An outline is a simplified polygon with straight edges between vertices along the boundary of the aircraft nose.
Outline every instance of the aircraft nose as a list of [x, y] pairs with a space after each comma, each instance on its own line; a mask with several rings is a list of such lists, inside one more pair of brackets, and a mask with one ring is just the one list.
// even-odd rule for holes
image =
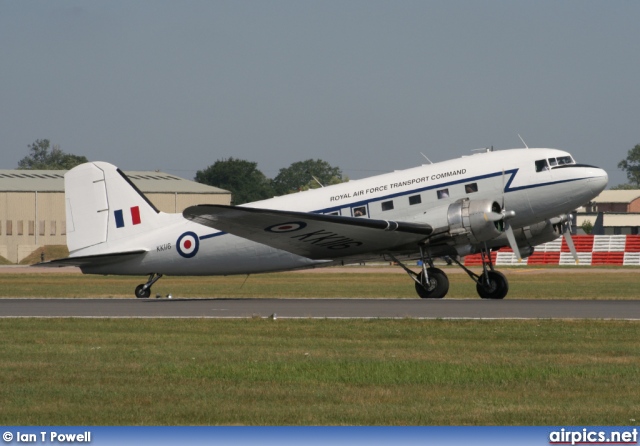
[[600, 168], [596, 168], [593, 177], [589, 181], [589, 185], [591, 189], [595, 196], [599, 195], [605, 188], [608, 183], [608, 175], [606, 171]]

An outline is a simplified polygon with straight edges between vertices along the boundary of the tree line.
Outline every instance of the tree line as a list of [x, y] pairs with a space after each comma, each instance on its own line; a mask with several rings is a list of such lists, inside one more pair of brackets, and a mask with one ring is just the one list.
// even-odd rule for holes
[[[194, 181], [230, 191], [232, 195], [232, 202], [236, 205], [269, 198], [278, 195], [284, 195], [295, 192], [343, 182], [348, 180], [339, 167], [331, 166], [328, 162], [318, 159], [312, 159], [293, 163], [288, 167], [280, 169], [275, 178], [271, 179], [266, 177], [257, 167], [257, 163], [246, 160], [231, 158], [218, 160], [207, 168], [197, 171]], [[37, 140], [28, 146], [30, 153], [18, 162], [18, 170], [68, 170], [80, 164], [88, 162], [87, 157], [64, 153], [57, 144], [52, 146], [49, 139]]]
[[234, 205], [270, 198], [276, 196], [343, 182], [347, 180], [339, 167], [331, 166], [328, 162], [318, 159], [312, 159], [293, 163], [288, 167], [280, 169], [278, 174], [272, 179], [267, 178], [257, 167], [257, 163], [231, 157], [227, 159], [218, 160], [212, 165], [203, 170], [197, 171], [195, 181], [231, 191]]

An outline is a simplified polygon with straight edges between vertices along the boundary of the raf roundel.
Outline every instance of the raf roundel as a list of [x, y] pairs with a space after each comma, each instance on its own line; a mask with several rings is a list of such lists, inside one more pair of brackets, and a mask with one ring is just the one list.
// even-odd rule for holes
[[283, 233], [296, 231], [304, 228], [307, 226], [305, 222], [286, 222], [288, 223], [283, 223], [270, 226], [264, 229], [266, 231], [276, 233]]
[[178, 239], [176, 245], [178, 253], [183, 257], [188, 258], [194, 257], [197, 253], [199, 248], [199, 239], [197, 235], [193, 232], [184, 232]]

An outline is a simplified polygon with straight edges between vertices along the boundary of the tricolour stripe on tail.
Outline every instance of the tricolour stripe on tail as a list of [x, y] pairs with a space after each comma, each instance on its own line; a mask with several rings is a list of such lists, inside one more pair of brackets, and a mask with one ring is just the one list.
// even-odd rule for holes
[[158, 210], [121, 170], [111, 164], [103, 162], [84, 163], [69, 171], [65, 176], [65, 192], [67, 215], [67, 243], [70, 253], [77, 253], [81, 255], [89, 248], [90, 254], [100, 254], [122, 249], [119, 243], [162, 226], [162, 219]]

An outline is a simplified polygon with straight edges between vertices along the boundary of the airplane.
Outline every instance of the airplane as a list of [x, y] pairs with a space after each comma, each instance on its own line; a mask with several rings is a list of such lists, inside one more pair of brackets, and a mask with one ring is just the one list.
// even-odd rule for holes
[[[396, 262], [411, 277], [419, 298], [439, 299], [445, 297], [450, 287], [446, 272], [434, 266], [433, 258], [449, 256], [475, 281], [478, 295], [485, 299], [504, 299], [510, 287], [505, 276], [494, 268], [490, 252], [509, 245], [518, 259], [531, 255], [536, 245], [556, 239], [563, 234], [576, 261], [578, 257], [571, 238], [571, 211], [595, 198], [607, 186], [608, 174], [598, 167], [577, 163], [567, 151], [544, 148], [525, 148], [486, 152], [236, 206], [198, 204], [175, 214], [160, 212], [120, 169], [106, 162], [90, 162], [78, 166], [65, 173], [65, 187], [68, 257], [38, 264], [42, 266], [78, 266], [84, 274], [148, 275], [148, 280], [135, 288], [137, 298], [149, 298], [153, 284], [164, 275], [187, 276], [250, 274], [302, 269], [379, 260]], [[480, 252], [483, 261], [481, 274], [469, 270], [456, 257]], [[420, 272], [413, 271], [406, 263], [421, 260]]]

